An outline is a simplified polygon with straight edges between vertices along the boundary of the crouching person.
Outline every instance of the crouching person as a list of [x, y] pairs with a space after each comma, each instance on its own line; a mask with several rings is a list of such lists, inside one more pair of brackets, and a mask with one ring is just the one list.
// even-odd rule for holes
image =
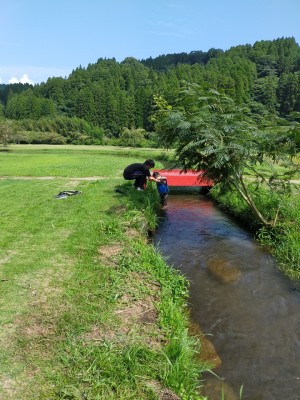
[[151, 177], [150, 169], [154, 167], [155, 165], [154, 161], [150, 159], [148, 159], [143, 163], [134, 163], [129, 165], [124, 169], [123, 176], [125, 180], [135, 180], [134, 185], [136, 189], [141, 191], [145, 189], [147, 180], [157, 182], [157, 179], [152, 176]]

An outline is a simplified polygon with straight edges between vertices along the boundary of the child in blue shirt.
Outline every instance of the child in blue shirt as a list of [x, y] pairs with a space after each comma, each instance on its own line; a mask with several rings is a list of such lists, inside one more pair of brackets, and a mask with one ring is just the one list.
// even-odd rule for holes
[[160, 181], [156, 183], [158, 192], [160, 197], [160, 202], [163, 207], [166, 207], [167, 203], [168, 193], [169, 193], [169, 189], [166, 177], [161, 176], [159, 172], [158, 171], [154, 172], [153, 173], [153, 177], [158, 180]]

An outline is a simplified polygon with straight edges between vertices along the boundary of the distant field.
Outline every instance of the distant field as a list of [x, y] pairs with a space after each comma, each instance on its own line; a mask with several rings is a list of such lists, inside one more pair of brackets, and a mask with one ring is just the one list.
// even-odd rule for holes
[[[10, 152], [0, 152], [0, 176], [24, 176], [41, 177], [45, 176], [66, 177], [111, 177], [113, 178], [122, 177], [122, 172], [126, 165], [135, 162], [142, 162], [149, 158], [159, 158], [166, 157], [166, 152], [160, 149], [136, 149], [101, 146], [80, 146], [64, 145], [58, 146], [52, 145], [14, 145], [9, 147]], [[160, 162], [156, 160], [156, 167], [163, 167]], [[112, 157], [115, 155], [119, 157]]]
[[174, 152], [171, 150], [158, 149], [150, 148], [139, 148], [111, 146], [91, 145], [48, 145], [10, 145], [9, 150], [16, 152], [22, 152], [26, 151], [28, 153], [34, 151], [34, 153], [42, 152], [41, 153], [54, 151], [58, 153], [73, 152], [80, 152], [80, 154], [85, 152], [98, 154], [127, 155], [142, 157], [142, 158], [159, 157], [165, 158], [171, 156]]

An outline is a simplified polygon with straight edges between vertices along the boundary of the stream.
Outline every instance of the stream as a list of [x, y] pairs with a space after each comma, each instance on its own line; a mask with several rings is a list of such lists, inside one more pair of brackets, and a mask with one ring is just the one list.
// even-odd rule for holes
[[220, 365], [213, 369], [214, 374], [206, 372], [203, 378], [204, 391], [209, 400], [222, 400], [222, 390], [225, 400], [237, 400], [242, 387], [242, 400], [300, 400], [300, 292], [295, 288], [295, 284], [281, 273], [276, 266], [276, 262], [269, 253], [255, 242], [250, 234], [214, 205], [210, 199], [204, 196], [175, 194], [169, 196], [167, 209], [163, 212], [161, 222], [154, 238], [154, 243], [169, 265], [181, 271], [190, 282], [189, 306], [193, 323], [197, 325], [212, 344], [220, 360]]

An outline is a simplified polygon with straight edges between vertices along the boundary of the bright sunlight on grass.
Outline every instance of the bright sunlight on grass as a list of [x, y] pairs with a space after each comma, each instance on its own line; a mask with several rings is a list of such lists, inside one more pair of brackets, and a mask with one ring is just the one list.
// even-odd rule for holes
[[[127, 164], [156, 155], [148, 153], [108, 155], [89, 148], [56, 149], [26, 148], [19, 147], [7, 153], [0, 153], [1, 176], [0, 182], [1, 206], [0, 294], [1, 314], [0, 353], [0, 397], [6, 400], [59, 399], [158, 399], [165, 393], [181, 396], [185, 399], [203, 399], [197, 390], [199, 374], [209, 366], [194, 359], [195, 351], [199, 349], [199, 339], [187, 335], [188, 317], [186, 310], [187, 282], [179, 273], [168, 267], [152, 246], [147, 243], [147, 229], [154, 229], [156, 222], [154, 211], [159, 204], [156, 191], [150, 185], [145, 193], [136, 192], [122, 178], [122, 171]], [[81, 194], [64, 199], [56, 199], [55, 195], [62, 190], [79, 190]], [[115, 187], [121, 187], [125, 194], [115, 193]]]

